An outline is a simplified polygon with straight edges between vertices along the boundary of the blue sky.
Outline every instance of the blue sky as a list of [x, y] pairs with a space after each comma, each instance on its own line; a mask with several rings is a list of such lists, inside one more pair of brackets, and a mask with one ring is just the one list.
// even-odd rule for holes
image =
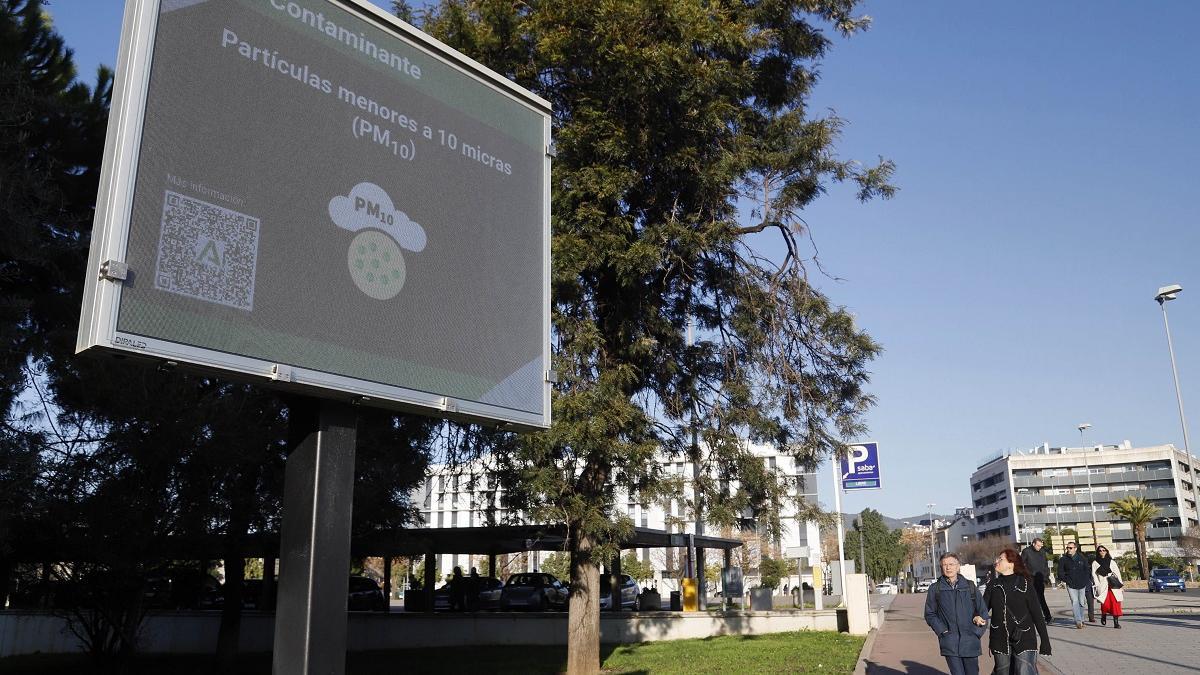
[[[824, 291], [849, 309], [886, 350], [872, 367], [877, 407], [869, 414], [870, 439], [880, 442], [884, 490], [847, 495], [843, 509], [852, 512], [870, 506], [897, 518], [922, 513], [929, 501], [942, 513], [969, 504], [968, 477], [982, 457], [1003, 449], [1079, 443], [1077, 423], [1092, 423], [1087, 442], [1183, 445], [1161, 314], [1152, 297], [1159, 286], [1178, 282], [1186, 291], [1168, 307], [1187, 412], [1200, 419], [1200, 274], [1193, 260], [1200, 251], [1200, 211], [1195, 200], [1200, 139], [1195, 112], [1200, 109], [1200, 46], [1192, 33], [1200, 21], [1200, 4], [1181, 0], [1138, 6], [1111, 2], [975, 3], [942, 1], [868, 2], [862, 10], [875, 19], [870, 31], [836, 43], [823, 64], [813, 109], [832, 109], [849, 122], [840, 144], [840, 156], [872, 163], [881, 155], [897, 162], [895, 199], [860, 205], [849, 189], [836, 188], [804, 213], [831, 279], [814, 274]], [[117, 0], [54, 0], [48, 5], [87, 82], [97, 64], [114, 64], [123, 4]], [[832, 480], [827, 468], [821, 473], [822, 502], [828, 507]]]

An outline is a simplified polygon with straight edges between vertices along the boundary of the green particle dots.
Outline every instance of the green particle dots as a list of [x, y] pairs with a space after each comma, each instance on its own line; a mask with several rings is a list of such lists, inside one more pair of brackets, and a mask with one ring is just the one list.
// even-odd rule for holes
[[377, 242], [373, 241], [369, 243], [369, 247], [370, 251], [374, 252], [378, 250], [378, 246]]
[[400, 273], [399, 269], [392, 269], [391, 272], [391, 277], [394, 279], [398, 279], [400, 275]]
[[380, 266], [380, 260], [378, 259], [373, 259], [371, 262], [371, 267], [374, 269], [378, 269]]
[[368, 282], [374, 282], [375, 280], [375, 275], [371, 272], [366, 273], [366, 278]]
[[355, 268], [360, 270], [364, 268], [364, 263], [362, 259], [361, 258], [356, 260], [354, 264]]
[[357, 252], [361, 255], [365, 255], [365, 254], [367, 250], [365, 246], [361, 244], [357, 247]]
[[390, 262], [391, 260], [391, 255], [389, 252], [385, 251], [382, 255], [383, 260], [386, 262]]
[[380, 283], [384, 285], [388, 285], [390, 283], [390, 279], [386, 276], [380, 276]]

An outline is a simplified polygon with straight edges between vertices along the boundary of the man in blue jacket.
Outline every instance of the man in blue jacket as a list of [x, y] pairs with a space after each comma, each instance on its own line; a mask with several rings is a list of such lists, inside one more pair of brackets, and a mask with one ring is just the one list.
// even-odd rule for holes
[[941, 556], [940, 563], [943, 574], [929, 589], [926, 599], [924, 615], [926, 622], [938, 637], [940, 652], [945, 657], [950, 675], [978, 675], [978, 659], [982, 652], [981, 638], [986, 630], [988, 612], [985, 603], [974, 582], [959, 576], [960, 561], [956, 554], [947, 552]]
[[1059, 580], [1065, 582], [1070, 600], [1076, 629], [1082, 629], [1084, 612], [1086, 608], [1087, 590], [1091, 585], [1091, 568], [1090, 563], [1087, 559], [1078, 549], [1077, 541], [1066, 543], [1064, 555], [1059, 558], [1057, 572]]

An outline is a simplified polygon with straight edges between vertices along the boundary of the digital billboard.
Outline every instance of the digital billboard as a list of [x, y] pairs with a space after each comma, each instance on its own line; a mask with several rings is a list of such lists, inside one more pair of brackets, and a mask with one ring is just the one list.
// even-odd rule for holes
[[549, 425], [549, 174], [550, 110], [549, 103], [369, 4], [355, 0], [131, 0], [127, 5], [79, 336], [79, 350], [112, 350], [266, 379], [319, 394], [540, 429]]

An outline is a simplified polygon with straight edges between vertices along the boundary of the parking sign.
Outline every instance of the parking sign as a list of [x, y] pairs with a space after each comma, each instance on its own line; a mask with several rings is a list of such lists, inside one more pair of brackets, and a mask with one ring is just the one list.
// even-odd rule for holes
[[878, 458], [878, 444], [874, 442], [851, 444], [847, 455], [841, 458], [841, 479], [842, 487], [844, 491], [871, 489], [881, 489], [881, 482]]

